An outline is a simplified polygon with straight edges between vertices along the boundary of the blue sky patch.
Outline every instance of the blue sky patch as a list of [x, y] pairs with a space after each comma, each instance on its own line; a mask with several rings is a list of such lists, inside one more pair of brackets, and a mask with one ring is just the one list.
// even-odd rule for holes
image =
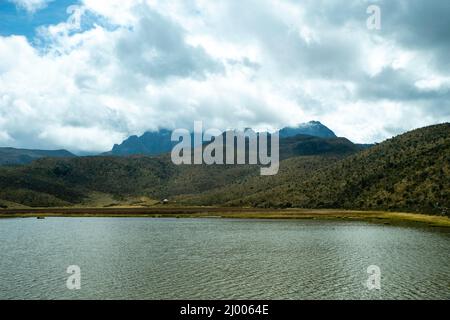
[[59, 0], [50, 2], [47, 7], [40, 10], [34, 13], [30, 13], [23, 9], [18, 8], [11, 2], [4, 0], [0, 0], [0, 36], [21, 35], [26, 36], [31, 42], [36, 34], [36, 27], [60, 23], [67, 20], [68, 16], [67, 9], [69, 6], [78, 4], [79, 0]]

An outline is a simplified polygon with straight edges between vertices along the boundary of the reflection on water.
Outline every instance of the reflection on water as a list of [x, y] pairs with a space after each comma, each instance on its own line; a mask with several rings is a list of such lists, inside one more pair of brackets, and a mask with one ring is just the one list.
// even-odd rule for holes
[[[50, 218], [45, 220], [29, 219], [0, 220], [0, 299], [395, 299], [450, 299], [450, 232], [431, 229], [395, 227], [352, 222], [310, 221], [284, 221], [197, 219]], [[81, 290], [71, 291], [66, 288], [67, 268], [70, 264], [81, 267]], [[381, 267], [381, 290], [368, 290], [365, 284], [369, 276], [366, 271], [371, 264]]]

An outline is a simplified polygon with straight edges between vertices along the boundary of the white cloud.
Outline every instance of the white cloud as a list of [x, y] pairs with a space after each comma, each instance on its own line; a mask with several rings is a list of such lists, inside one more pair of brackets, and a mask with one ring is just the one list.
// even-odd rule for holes
[[415, 85], [418, 88], [424, 91], [438, 91], [444, 89], [450, 90], [450, 77], [442, 77], [434, 76], [436, 77], [422, 79], [416, 82]]
[[[223, 128], [251, 126], [258, 129], [275, 128], [311, 120], [321, 120], [339, 134], [360, 143], [378, 141], [405, 130], [437, 122], [450, 120], [449, 102], [444, 89], [448, 87], [449, 72], [432, 66], [432, 50], [423, 51], [404, 46], [389, 35], [370, 33], [365, 27], [365, 7], [358, 15], [359, 2], [344, 8], [331, 0], [321, 3], [319, 15], [317, 1], [306, 1], [301, 4], [287, 0], [210, 1], [206, 0], [176, 1], [148, 0], [122, 1], [83, 0], [68, 22], [40, 28], [40, 37], [44, 47], [35, 48], [23, 36], [0, 37], [0, 143], [20, 147], [67, 148], [73, 151], [106, 151], [127, 136], [158, 128], [190, 127], [194, 120], [204, 120], [207, 126]], [[88, 28], [78, 23], [77, 14], [83, 21], [98, 17]]]
[[43, 9], [48, 6], [48, 4], [55, 0], [7, 0], [15, 4], [18, 8], [23, 9], [30, 13], [34, 13], [39, 10]]
[[116, 140], [124, 139], [124, 136], [117, 132], [95, 127], [80, 127], [72, 126], [48, 125], [39, 134], [38, 138], [40, 139], [52, 141], [56, 145], [62, 145], [77, 146], [78, 151], [91, 152], [102, 150], [109, 150]]

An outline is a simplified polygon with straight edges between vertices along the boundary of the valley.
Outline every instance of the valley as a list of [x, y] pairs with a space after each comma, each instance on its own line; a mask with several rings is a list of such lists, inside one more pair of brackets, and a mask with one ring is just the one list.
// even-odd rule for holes
[[438, 215], [447, 215], [450, 202], [450, 124], [446, 123], [415, 130], [368, 148], [361, 147], [344, 138], [326, 138], [300, 135], [280, 139], [280, 170], [276, 176], [259, 176], [259, 165], [174, 165], [168, 154], [153, 156], [142, 155], [120, 156], [101, 156], [66, 158], [49, 158], [39, 159], [27, 165], [0, 167], [0, 206], [5, 209], [48, 207], [149, 207], [157, 205], [165, 198], [174, 206], [209, 206], [268, 209], [327, 209], [402, 212]]

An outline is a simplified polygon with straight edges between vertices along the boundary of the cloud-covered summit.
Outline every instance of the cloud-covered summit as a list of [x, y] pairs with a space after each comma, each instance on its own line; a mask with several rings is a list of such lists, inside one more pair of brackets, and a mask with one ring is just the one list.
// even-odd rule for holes
[[[450, 59], [447, 53], [450, 45], [450, 1], [401, 0], [395, 1], [282, 0], [206, 0], [172, 1], [152, 0], [118, 1], [81, 0], [70, 6], [65, 20], [39, 26], [33, 38], [11, 32], [13, 24], [0, 23], [0, 101], [0, 145], [32, 148], [66, 148], [73, 151], [105, 151], [128, 136], [159, 128], [191, 127], [194, 120], [203, 120], [206, 126], [222, 128], [251, 127], [259, 129], [273, 129], [294, 125], [314, 119], [324, 122], [338, 134], [359, 142], [375, 142], [412, 128], [450, 120]], [[372, 4], [380, 6], [382, 19], [381, 30], [370, 30], [366, 27], [367, 7]], [[54, 2], [17, 0], [16, 3], [44, 3], [50, 13]]]

